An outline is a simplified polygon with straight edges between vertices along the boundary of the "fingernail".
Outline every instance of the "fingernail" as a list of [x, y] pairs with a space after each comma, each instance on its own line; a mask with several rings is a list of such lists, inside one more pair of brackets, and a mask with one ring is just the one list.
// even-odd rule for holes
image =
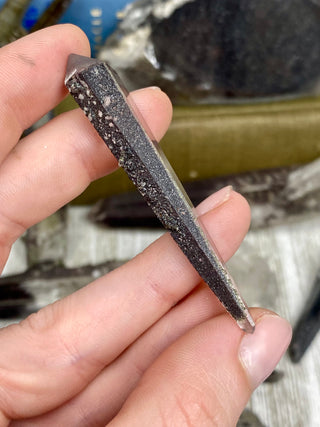
[[140, 91], [142, 92], [146, 90], [150, 90], [161, 91], [161, 88], [157, 86], [148, 86], [150, 87], [140, 88], [133, 91], [136, 92], [140, 92]]
[[239, 350], [239, 358], [246, 371], [253, 389], [263, 382], [273, 371], [285, 352], [290, 342], [292, 333], [290, 324], [285, 320], [275, 315], [265, 315], [257, 322], [255, 331], [252, 335], [246, 334], [242, 339]]
[[196, 209], [198, 215], [202, 215], [220, 206], [230, 199], [230, 196], [234, 188], [230, 185], [223, 188], [210, 196], [199, 204]]

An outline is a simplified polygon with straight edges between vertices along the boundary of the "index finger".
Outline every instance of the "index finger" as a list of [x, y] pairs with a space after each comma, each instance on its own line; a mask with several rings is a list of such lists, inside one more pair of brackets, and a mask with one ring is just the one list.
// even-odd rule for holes
[[83, 32], [76, 26], [66, 24], [51, 27], [29, 35], [0, 49], [0, 91], [1, 95], [0, 112], [0, 128], [1, 132], [0, 147], [0, 163], [17, 142], [22, 132], [40, 118], [61, 101], [67, 92], [64, 86], [64, 80], [66, 59], [71, 52], [76, 52], [82, 55], [88, 55], [90, 51], [88, 40]]

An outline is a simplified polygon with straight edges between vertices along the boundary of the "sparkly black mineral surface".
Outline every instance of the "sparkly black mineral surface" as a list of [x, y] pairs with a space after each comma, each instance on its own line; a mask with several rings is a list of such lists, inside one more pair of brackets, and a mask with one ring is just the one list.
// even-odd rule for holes
[[166, 229], [170, 231], [173, 238], [203, 279], [233, 317], [241, 328], [250, 333], [254, 332], [254, 322], [231, 277], [212, 246], [205, 232], [195, 214], [193, 206], [160, 147], [151, 138], [146, 128], [142, 124], [142, 118], [130, 99], [128, 92], [114, 71], [109, 65], [98, 60], [72, 54], [68, 61], [65, 83], [71, 94], [105, 143], [140, 192]]
[[[242, 98], [265, 97], [302, 93], [311, 93], [316, 90], [320, 67], [320, 3], [315, 0], [230, 0], [156, 1], [139, 1], [129, 9], [119, 29], [108, 43], [106, 49], [102, 54], [112, 63], [114, 50], [125, 56], [129, 38], [139, 46], [131, 60], [125, 59], [125, 66], [122, 71], [126, 78], [133, 86], [142, 84], [159, 84], [175, 101], [206, 100], [212, 98], [222, 98], [238, 97]], [[121, 68], [121, 60], [118, 55], [117, 69]], [[165, 8], [170, 6], [170, 14]], [[145, 19], [135, 19], [139, 15]]]

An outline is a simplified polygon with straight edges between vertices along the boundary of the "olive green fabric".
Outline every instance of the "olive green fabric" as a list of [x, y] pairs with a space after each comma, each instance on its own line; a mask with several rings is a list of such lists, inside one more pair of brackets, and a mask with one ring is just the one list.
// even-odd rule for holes
[[[284, 166], [309, 162], [320, 155], [320, 98], [312, 98], [287, 101], [282, 101], [266, 103], [201, 106], [187, 107], [174, 107], [173, 120], [169, 130], [161, 143], [163, 149], [177, 174], [182, 181], [204, 178], [265, 168]], [[133, 188], [125, 173], [121, 170], [92, 184], [81, 196], [76, 199], [76, 203], [91, 203], [103, 197]]]

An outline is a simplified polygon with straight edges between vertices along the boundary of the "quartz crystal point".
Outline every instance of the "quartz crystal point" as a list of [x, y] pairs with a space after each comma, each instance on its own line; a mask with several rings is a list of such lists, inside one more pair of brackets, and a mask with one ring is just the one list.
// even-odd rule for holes
[[166, 229], [170, 231], [172, 236], [191, 263], [228, 311], [232, 315], [243, 330], [250, 333], [254, 332], [254, 322], [233, 281], [197, 219], [194, 208], [182, 186], [160, 148], [151, 135], [118, 76], [107, 64], [100, 61], [73, 54], [69, 56], [65, 83], [71, 94], [124, 170], [151, 207]]

